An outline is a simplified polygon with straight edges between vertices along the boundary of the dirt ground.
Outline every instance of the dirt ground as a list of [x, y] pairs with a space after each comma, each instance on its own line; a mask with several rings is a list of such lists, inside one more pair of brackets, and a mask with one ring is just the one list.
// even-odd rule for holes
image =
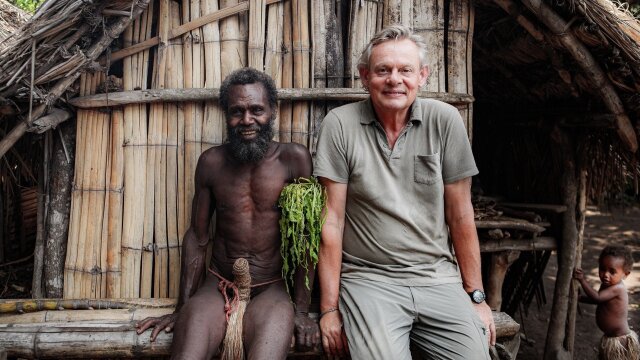
[[[629, 325], [637, 333], [640, 329], [640, 206], [623, 209], [612, 209], [589, 207], [587, 212], [582, 266], [591, 285], [597, 289], [599, 284], [597, 259], [602, 248], [608, 244], [622, 244], [629, 247], [633, 254], [635, 263], [632, 272], [625, 281], [629, 294]], [[524, 332], [517, 360], [533, 360], [542, 359], [550, 312], [552, 305], [553, 290], [557, 268], [557, 256], [553, 255], [546, 269], [544, 278], [547, 303], [539, 310], [533, 303], [526, 317], [515, 316], [515, 320], [521, 324]], [[595, 305], [580, 303], [576, 325], [576, 334], [574, 359], [585, 360], [597, 360], [597, 346], [602, 334], [595, 324]]]

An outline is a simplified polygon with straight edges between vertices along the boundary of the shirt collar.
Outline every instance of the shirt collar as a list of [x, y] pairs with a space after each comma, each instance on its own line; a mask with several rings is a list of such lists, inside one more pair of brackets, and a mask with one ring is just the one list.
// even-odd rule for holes
[[[363, 125], [369, 125], [377, 121], [371, 101], [370, 97], [363, 101], [365, 105], [360, 117], [360, 123]], [[422, 113], [421, 108], [422, 104], [416, 99], [410, 109], [410, 116], [409, 121], [422, 123], [422, 117], [419, 115]]]

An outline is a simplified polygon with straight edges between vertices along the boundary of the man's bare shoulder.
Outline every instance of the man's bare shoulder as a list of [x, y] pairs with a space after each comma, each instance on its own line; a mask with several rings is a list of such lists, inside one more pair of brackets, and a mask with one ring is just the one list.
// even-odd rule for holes
[[219, 146], [213, 147], [206, 150], [200, 155], [199, 159], [199, 163], [208, 167], [218, 164], [224, 159], [226, 150], [225, 149], [225, 145], [221, 145]]
[[280, 156], [287, 159], [291, 161], [311, 161], [311, 156], [308, 149], [304, 146], [300, 144], [296, 143], [278, 143], [280, 151]]

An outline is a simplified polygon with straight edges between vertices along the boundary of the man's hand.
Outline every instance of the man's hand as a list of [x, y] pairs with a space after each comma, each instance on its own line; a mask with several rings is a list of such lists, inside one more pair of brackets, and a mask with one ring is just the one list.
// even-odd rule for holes
[[174, 312], [174, 313], [165, 315], [160, 317], [149, 317], [136, 324], [136, 330], [138, 335], [142, 334], [146, 330], [151, 327], [154, 327], [154, 330], [152, 331], [150, 340], [152, 343], [163, 328], [167, 332], [172, 332], [178, 314]]
[[496, 331], [493, 317], [492, 312], [490, 308], [486, 302], [482, 302], [481, 304], [474, 304], [474, 307], [489, 333], [487, 335], [490, 346], [495, 346], [496, 342]]
[[296, 349], [299, 351], [310, 351], [316, 348], [320, 341], [320, 331], [316, 322], [308, 317], [308, 315], [303, 313], [297, 313], [294, 318], [296, 339]]
[[320, 327], [322, 334], [322, 342], [325, 353], [330, 356], [345, 357], [349, 353], [347, 339], [343, 329], [342, 318], [339, 309], [325, 314], [320, 320]]

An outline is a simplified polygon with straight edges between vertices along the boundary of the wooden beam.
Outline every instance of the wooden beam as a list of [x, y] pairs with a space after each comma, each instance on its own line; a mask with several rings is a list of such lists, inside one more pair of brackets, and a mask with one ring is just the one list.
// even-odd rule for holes
[[537, 211], [536, 210], [551, 212], [556, 213], [563, 213], [567, 210], [567, 206], [565, 205], [548, 204], [528, 203], [503, 202], [501, 201], [500, 205], [513, 208], [525, 209]]
[[551, 237], [535, 237], [537, 238], [523, 239], [486, 239], [480, 239], [480, 252], [487, 253], [511, 250], [512, 251], [528, 251], [551, 250], [555, 250], [557, 247], [557, 242], [555, 238]]
[[41, 134], [52, 128], [56, 128], [58, 125], [72, 117], [71, 113], [65, 110], [59, 109], [52, 109], [48, 114], [34, 121], [31, 127], [26, 131]]
[[570, 25], [563, 19], [548, 5], [541, 0], [523, 0], [524, 5], [543, 23], [556, 36], [558, 40], [570, 54], [586, 75], [592, 82], [593, 88], [600, 97], [607, 107], [616, 118], [617, 133], [626, 148], [631, 152], [635, 153], [638, 148], [638, 143], [635, 131], [628, 116], [626, 115], [624, 106], [615, 89], [604, 72], [587, 47], [569, 31]]
[[[4, 348], [9, 356], [23, 358], [132, 358], [168, 356], [173, 334], [161, 331], [154, 342], [150, 343], [150, 330], [138, 336], [135, 329], [135, 323], [149, 316], [161, 316], [173, 312], [173, 308], [167, 309], [138, 309], [133, 312], [125, 310], [85, 310], [51, 311], [21, 315], [13, 315], [9, 318], [3, 317], [3, 322], [0, 326], [0, 348]], [[498, 339], [509, 339], [517, 335], [520, 327], [508, 314], [501, 312], [492, 312]], [[295, 352], [292, 347], [289, 357], [310, 358], [303, 355], [317, 357], [321, 356], [321, 349], [305, 354]], [[48, 319], [42, 314], [54, 316]]]
[[524, 220], [508, 219], [502, 219], [498, 220], [475, 220], [476, 228], [481, 229], [506, 229], [521, 230], [530, 232], [535, 233], [541, 233], [546, 230], [544, 227]]
[[[120, 106], [130, 104], [165, 102], [192, 102], [217, 100], [219, 96], [219, 89], [203, 88], [179, 89], [151, 89], [100, 94], [73, 98], [68, 102], [73, 106], [84, 109], [102, 107]], [[353, 88], [286, 88], [278, 90], [278, 100], [325, 100], [348, 101], [358, 101], [366, 99], [370, 94], [363, 89]], [[422, 91], [418, 95], [419, 97], [437, 99], [452, 104], [467, 104], [474, 101], [474, 97], [468, 94], [429, 92]]]

